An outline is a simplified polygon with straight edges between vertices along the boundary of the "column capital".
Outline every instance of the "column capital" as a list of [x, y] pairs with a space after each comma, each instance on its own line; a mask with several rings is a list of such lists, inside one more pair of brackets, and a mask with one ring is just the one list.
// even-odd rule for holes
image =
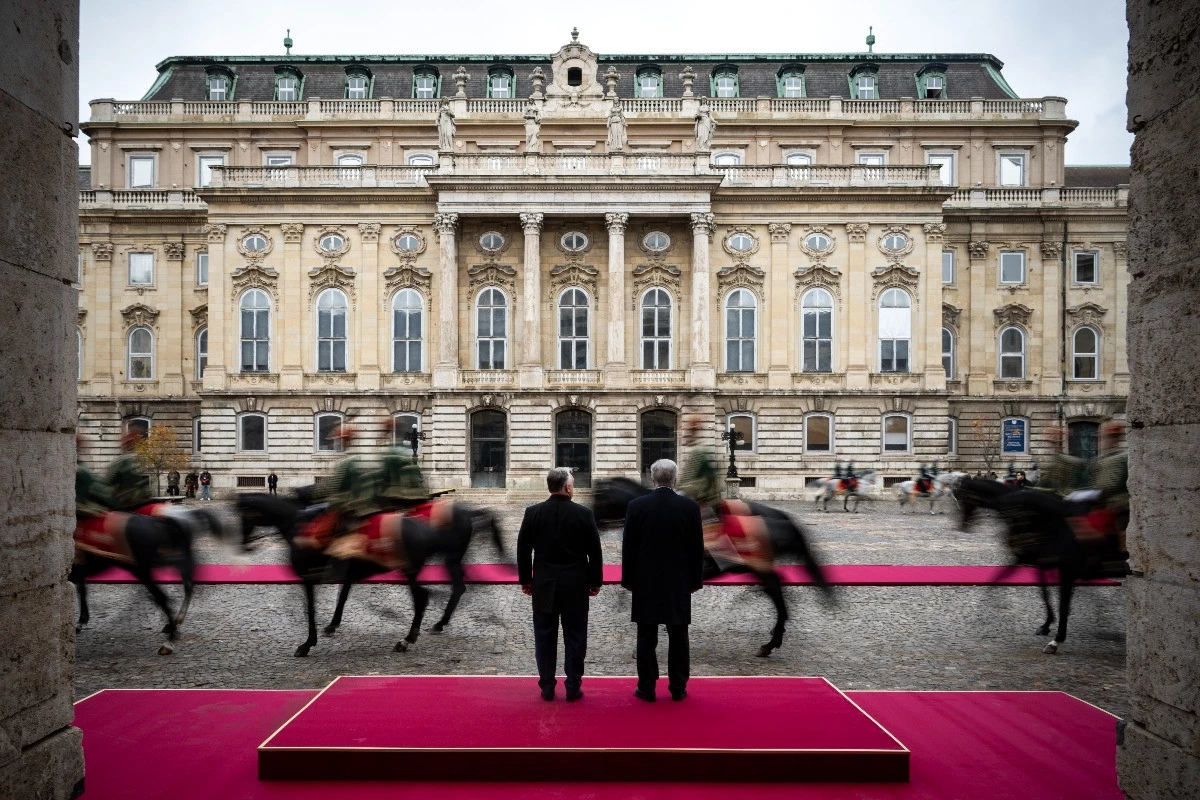
[[786, 242], [792, 228], [792, 223], [768, 223], [768, 229], [772, 242]]
[[928, 241], [938, 242], [943, 241], [947, 228], [946, 223], [925, 223], [922, 227]]
[[442, 234], [452, 234], [456, 232], [460, 216], [456, 213], [446, 212], [440, 212], [434, 214], [434, 226], [437, 231]]
[[860, 222], [853, 222], [851, 223], [846, 223], [846, 227], [848, 238], [850, 242], [865, 242], [870, 227], [870, 223]]
[[627, 228], [629, 217], [629, 213], [606, 213], [605, 218], [605, 224], [607, 229], [610, 234], [624, 234]]
[[714, 214], [709, 212], [697, 212], [690, 215], [693, 235], [704, 235], [710, 239], [715, 235], [715, 229]]
[[[214, 243], [224, 242], [228, 227], [224, 224], [205, 224], [202, 230], [209, 242]], [[111, 257], [111, 243], [107, 252]]]
[[378, 241], [381, 229], [381, 223], [359, 223], [360, 236], [364, 242], [374, 242]]
[[524, 233], [528, 235], [540, 234], [544, 225], [544, 214], [540, 212], [528, 212], [526, 213], [520, 213], [519, 216]]
[[284, 242], [298, 242], [302, 241], [304, 227], [303, 223], [281, 223], [280, 229], [284, 237]]

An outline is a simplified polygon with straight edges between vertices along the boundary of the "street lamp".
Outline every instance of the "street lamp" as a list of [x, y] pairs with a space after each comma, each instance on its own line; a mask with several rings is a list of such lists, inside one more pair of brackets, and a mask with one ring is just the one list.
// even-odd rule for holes
[[735, 461], [735, 448], [737, 444], [744, 441], [744, 434], [738, 430], [731, 424], [728, 430], [721, 433], [721, 440], [729, 442], [729, 465], [727, 470], [726, 477], [731, 478], [739, 478]]
[[414, 426], [405, 436], [404, 438], [411, 448], [414, 460], [417, 458], [418, 446], [418, 441], [426, 441], [427, 435], [424, 431], [420, 431]]

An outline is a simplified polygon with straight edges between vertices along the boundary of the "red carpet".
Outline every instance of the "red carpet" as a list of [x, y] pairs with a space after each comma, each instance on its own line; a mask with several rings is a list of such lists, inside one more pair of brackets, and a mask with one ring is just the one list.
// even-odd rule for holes
[[909, 755], [904, 746], [823, 678], [703, 677], [689, 682], [690, 696], [682, 703], [671, 702], [665, 692], [661, 703], [651, 704], [633, 698], [629, 678], [599, 677], [587, 679], [584, 700], [572, 704], [544, 702], [529, 678], [521, 677], [339, 677], [259, 748], [259, 776], [271, 779], [326, 779], [353, 776], [378, 779], [528, 780], [534, 774], [541, 780], [652, 781], [677, 780], [774, 781], [906, 781]]
[[[1115, 769], [1115, 718], [1063, 693], [847, 692], [850, 697], [912, 750], [909, 784], [509, 783], [259, 782], [255, 747], [312, 699], [315, 691], [111, 690], [87, 698], [76, 705], [76, 725], [83, 729], [87, 799], [172, 800], [383, 800], [387, 798], [439, 798], [443, 800], [627, 800], [818, 800], [948, 800], [965, 797], [974, 800], [1121, 800]], [[557, 714], [585, 712], [589, 698], [577, 704], [546, 703]], [[529, 692], [536, 694], [535, 682], [529, 678]]]
[[[1017, 569], [996, 580], [1003, 567], [991, 566], [832, 565], [825, 569], [831, 584], [846, 586], [1036, 586], [1039, 582], [1037, 570], [1025, 567]], [[195, 582], [202, 584], [291, 584], [300, 582], [287, 565], [198, 565]], [[516, 567], [503, 564], [467, 564], [465, 568], [467, 582], [479, 584], [516, 584]], [[778, 568], [785, 586], [812, 585], [812, 580], [802, 566], [786, 565]], [[95, 583], [134, 583], [134, 577], [124, 569], [112, 568], [88, 580]], [[443, 565], [433, 565], [422, 569], [421, 581], [436, 584], [449, 584], [449, 574]], [[726, 574], [706, 582], [710, 585], [740, 585], [757, 583], [753, 576], [745, 574]], [[605, 584], [620, 584], [620, 565], [604, 565]], [[395, 571], [373, 577], [368, 582], [387, 583], [404, 583], [404, 577]], [[155, 573], [162, 583], [179, 583], [178, 573], [164, 568]], [[1095, 586], [1118, 586], [1118, 581], [1103, 579], [1082, 583]]]

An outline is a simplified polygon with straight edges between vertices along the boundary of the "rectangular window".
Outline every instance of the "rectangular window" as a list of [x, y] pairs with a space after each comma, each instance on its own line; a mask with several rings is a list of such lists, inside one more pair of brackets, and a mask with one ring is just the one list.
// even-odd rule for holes
[[755, 452], [755, 421], [753, 416], [742, 414], [729, 416], [727, 420], [728, 429], [731, 433], [736, 432], [741, 434], [740, 440], [734, 445], [734, 449], [739, 452]]
[[138, 286], [152, 285], [154, 281], [154, 255], [150, 253], [129, 253], [129, 285]]
[[205, 252], [199, 252], [196, 257], [196, 282], [198, 286], [207, 286], [209, 281], [208, 262], [209, 253]]
[[227, 100], [228, 92], [228, 80], [223, 77], [213, 77], [209, 79], [209, 101], [216, 102], [222, 102]]
[[293, 77], [284, 77], [277, 80], [276, 100], [283, 102], [289, 102], [298, 100], [298, 80]]
[[155, 158], [151, 156], [130, 156], [128, 160], [128, 168], [129, 188], [151, 188], [155, 185], [154, 166]]
[[737, 78], [732, 75], [719, 75], [716, 79], [716, 96], [720, 98], [730, 98], [738, 96]]
[[881, 153], [869, 153], [859, 152], [856, 158], [857, 164], [865, 166], [885, 166], [885, 154]]
[[288, 154], [282, 155], [266, 155], [266, 166], [290, 166], [292, 163], [292, 156]]
[[950, 153], [931, 153], [927, 155], [927, 163], [930, 165], [937, 165], [940, 170], [941, 181], [943, 185], [950, 186], [955, 185], [954, 163], [955, 159], [954, 154]]
[[890, 373], [907, 373], [909, 369], [909, 339], [881, 339], [881, 372]]
[[1021, 284], [1025, 282], [1025, 252], [1003, 251], [1000, 254], [1000, 281], [1004, 284]]
[[510, 79], [509, 75], [498, 74], [490, 76], [491, 98], [508, 98], [511, 96], [510, 87]]
[[224, 156], [219, 155], [215, 156], [200, 156], [198, 160], [198, 187], [207, 187], [211, 184], [213, 167], [223, 166], [225, 162]]
[[942, 97], [944, 86], [944, 78], [939, 75], [927, 75], [924, 79], [925, 99], [938, 99]]
[[893, 415], [884, 418], [883, 436], [884, 452], [903, 452], [909, 450], [909, 420], [907, 416]]
[[955, 280], [955, 260], [953, 251], [943, 250], [942, 255], [942, 284], [954, 284]]
[[1074, 260], [1074, 283], [1098, 283], [1098, 270], [1099, 254], [1095, 251], [1078, 251], [1073, 254]]
[[193, 420], [193, 453], [202, 453], [202, 421], [199, 417]]
[[807, 452], [829, 452], [832, 448], [832, 417], [819, 415], [805, 417], [804, 437], [805, 435], [804, 447]]
[[414, 85], [414, 96], [418, 99], [433, 99], [436, 95], [436, 79], [433, 75], [425, 74], [419, 74], [415, 76]]
[[953, 455], [957, 453], [957, 419], [952, 417], [948, 418], [948, 454]]
[[643, 98], [656, 98], [660, 97], [658, 76], [653, 74], [643, 74], [638, 77], [639, 85], [639, 96]]
[[856, 95], [857, 99], [876, 99], [876, 80], [874, 75], [860, 75], [856, 77]]
[[1000, 186], [1026, 186], [1026, 180], [1025, 171], [1026, 157], [1024, 153], [1000, 154]]
[[783, 80], [783, 96], [786, 98], [800, 98], [804, 97], [803, 77], [793, 75], [788, 75]]
[[367, 96], [367, 79], [363, 76], [352, 76], [347, 79], [346, 95], [348, 99], [365, 99]]
[[239, 449], [243, 451], [256, 451], [260, 452], [265, 450], [265, 429], [266, 417], [261, 415], [245, 415], [240, 418], [240, 426]]

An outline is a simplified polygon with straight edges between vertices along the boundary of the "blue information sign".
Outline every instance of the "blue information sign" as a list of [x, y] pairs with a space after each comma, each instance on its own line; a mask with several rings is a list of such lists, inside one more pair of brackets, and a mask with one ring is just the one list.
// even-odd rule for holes
[[1026, 421], [1022, 419], [1004, 419], [1002, 425], [1002, 453], [1026, 453]]

